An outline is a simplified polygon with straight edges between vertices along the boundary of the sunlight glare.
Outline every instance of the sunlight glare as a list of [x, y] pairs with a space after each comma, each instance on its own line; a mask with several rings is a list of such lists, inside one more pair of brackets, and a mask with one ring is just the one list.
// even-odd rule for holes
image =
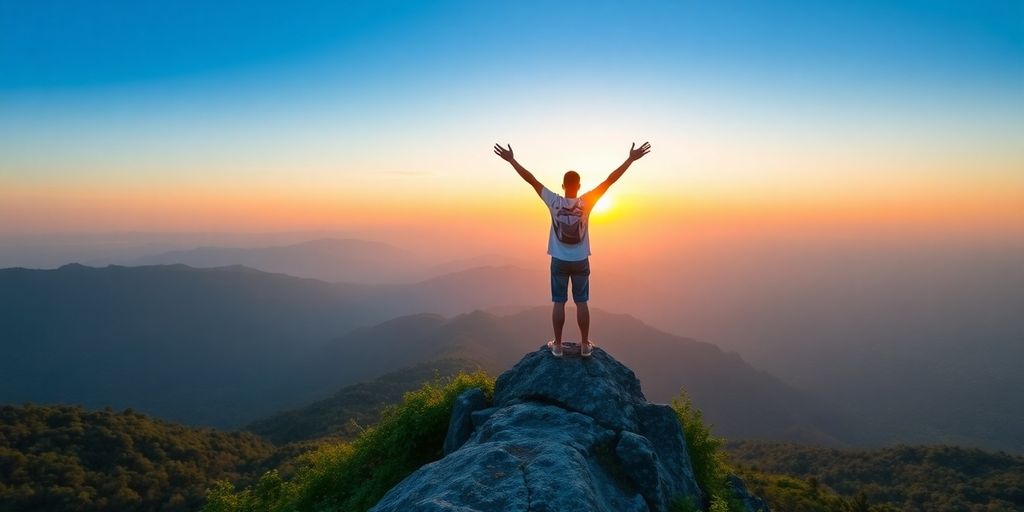
[[612, 198], [606, 193], [593, 207], [592, 213], [597, 214], [602, 214], [607, 212], [611, 210], [613, 203]]

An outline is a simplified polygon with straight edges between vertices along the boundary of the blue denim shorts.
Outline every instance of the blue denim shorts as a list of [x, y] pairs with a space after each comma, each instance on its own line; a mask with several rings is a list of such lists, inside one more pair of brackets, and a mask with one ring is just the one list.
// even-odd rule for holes
[[551, 287], [552, 301], [556, 303], [565, 303], [568, 299], [568, 286], [571, 279], [573, 300], [576, 303], [583, 303], [589, 301], [589, 278], [590, 272], [589, 257], [579, 261], [567, 261], [552, 257], [551, 262]]

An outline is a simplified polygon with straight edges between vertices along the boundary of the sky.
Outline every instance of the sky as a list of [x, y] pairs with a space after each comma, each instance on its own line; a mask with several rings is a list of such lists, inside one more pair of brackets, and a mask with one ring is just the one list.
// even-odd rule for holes
[[1024, 4], [1018, 1], [710, 2], [258, 2], [0, 1], [0, 234], [131, 232], [259, 232], [418, 225], [501, 238], [507, 232], [528, 237], [524, 219], [543, 226], [545, 210], [510, 168], [490, 151], [494, 142], [511, 143], [518, 160], [556, 192], [566, 169], [579, 170], [585, 187], [595, 185], [624, 160], [632, 142], [650, 141], [654, 149], [611, 190], [604, 211], [594, 219], [623, 250], [637, 229], [782, 229], [832, 233], [843, 227], [911, 226], [920, 232], [1024, 232]]

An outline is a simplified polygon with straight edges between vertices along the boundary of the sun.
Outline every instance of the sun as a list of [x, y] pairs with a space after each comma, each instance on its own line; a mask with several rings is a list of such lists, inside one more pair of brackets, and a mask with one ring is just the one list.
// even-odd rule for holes
[[592, 213], [598, 214], [602, 214], [610, 211], [613, 205], [613, 200], [607, 194], [599, 199], [597, 203], [593, 207]]

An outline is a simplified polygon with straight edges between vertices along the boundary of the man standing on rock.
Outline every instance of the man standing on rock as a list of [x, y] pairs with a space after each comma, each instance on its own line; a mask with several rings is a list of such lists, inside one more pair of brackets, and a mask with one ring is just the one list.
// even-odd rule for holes
[[565, 305], [568, 299], [568, 286], [571, 279], [573, 300], [577, 307], [577, 319], [581, 333], [581, 357], [590, 357], [593, 345], [589, 338], [589, 281], [590, 269], [589, 216], [594, 206], [612, 184], [622, 176], [632, 163], [650, 152], [650, 144], [645, 142], [638, 148], [633, 143], [626, 161], [610, 174], [607, 179], [592, 190], [577, 197], [580, 186], [580, 174], [570, 170], [564, 174], [562, 187], [565, 193], [564, 197], [553, 192], [543, 185], [526, 169], [515, 161], [510, 143], [506, 149], [495, 143], [494, 152], [509, 163], [526, 182], [530, 184], [548, 207], [552, 220], [549, 232], [547, 254], [551, 255], [551, 289], [553, 305], [552, 317], [554, 340], [548, 343], [554, 357], [563, 356], [562, 333], [565, 317]]

